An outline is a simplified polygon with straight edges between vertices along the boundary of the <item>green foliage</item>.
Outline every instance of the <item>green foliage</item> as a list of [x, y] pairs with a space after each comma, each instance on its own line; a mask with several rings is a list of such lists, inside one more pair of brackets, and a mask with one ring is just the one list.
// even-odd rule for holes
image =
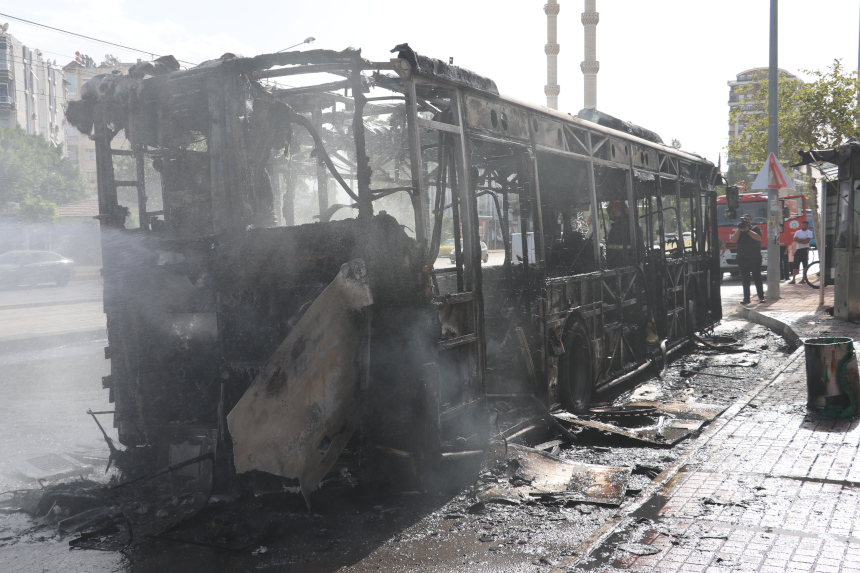
[[[830, 148], [841, 145], [849, 138], [856, 134], [860, 112], [857, 99], [860, 88], [856, 71], [846, 71], [838, 59], [826, 70], [802, 71], [812, 77], [812, 81], [805, 83], [790, 79], [780, 73], [778, 112], [779, 120], [780, 160], [788, 164], [796, 163], [799, 158], [797, 152], [801, 150]], [[737, 92], [745, 94], [744, 105], [755, 104], [755, 110], [742, 110], [739, 105], [733, 109], [729, 120], [733, 123], [745, 118], [746, 124], [740, 136], [730, 138], [728, 148], [730, 157], [742, 157], [755, 172], [762, 166], [767, 156], [767, 132], [768, 122], [767, 107], [769, 88], [766, 77], [761, 77], [757, 91], [752, 83], [746, 85], [744, 91]]]
[[729, 168], [726, 174], [726, 179], [729, 185], [735, 185], [740, 182], [746, 180], [750, 184], [754, 179], [754, 177], [750, 175], [750, 169], [742, 163], [736, 162], [729, 166]]
[[25, 203], [29, 198], [42, 199], [52, 204], [64, 204], [83, 199], [87, 193], [87, 188], [80, 176], [78, 168], [63, 156], [63, 148], [52, 145], [41, 136], [28, 134], [17, 126], [13, 128], [0, 128], [0, 204], [7, 202]]
[[673, 139], [672, 139], [670, 144], [672, 148], [677, 149], [681, 149], [682, 145], [680, 141], [676, 138], [675, 138]]
[[27, 197], [21, 204], [18, 214], [18, 220], [25, 223], [50, 224], [56, 222], [59, 218], [58, 212], [56, 204], [37, 196]]

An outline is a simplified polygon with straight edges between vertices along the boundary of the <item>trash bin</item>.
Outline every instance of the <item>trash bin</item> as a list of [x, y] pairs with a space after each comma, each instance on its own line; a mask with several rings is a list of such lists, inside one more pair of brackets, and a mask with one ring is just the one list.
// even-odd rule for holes
[[804, 342], [806, 363], [808, 398], [808, 407], [822, 410], [823, 414], [833, 417], [850, 418], [860, 413], [860, 377], [852, 339], [845, 337], [810, 338]]

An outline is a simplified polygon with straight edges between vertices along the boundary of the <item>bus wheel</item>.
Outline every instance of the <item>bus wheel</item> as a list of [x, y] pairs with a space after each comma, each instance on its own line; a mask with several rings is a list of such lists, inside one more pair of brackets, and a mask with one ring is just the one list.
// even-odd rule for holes
[[562, 404], [566, 409], [575, 414], [588, 413], [592, 391], [592, 354], [587, 330], [581, 322], [576, 322], [567, 331], [563, 338], [565, 353], [560, 359], [559, 372], [559, 381]]

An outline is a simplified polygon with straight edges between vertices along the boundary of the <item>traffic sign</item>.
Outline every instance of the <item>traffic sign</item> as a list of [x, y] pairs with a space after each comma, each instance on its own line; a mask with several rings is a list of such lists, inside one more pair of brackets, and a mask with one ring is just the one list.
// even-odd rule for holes
[[767, 160], [752, 185], [752, 190], [777, 189], [794, 189], [794, 183], [773, 153], [770, 153]]

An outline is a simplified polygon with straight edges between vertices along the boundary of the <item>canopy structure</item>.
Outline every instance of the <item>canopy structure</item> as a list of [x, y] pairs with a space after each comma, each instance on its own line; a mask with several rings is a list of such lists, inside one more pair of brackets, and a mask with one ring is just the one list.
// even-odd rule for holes
[[853, 137], [848, 139], [844, 145], [830, 149], [801, 151], [798, 152], [802, 160], [790, 167], [797, 167], [811, 165], [815, 167], [828, 179], [833, 179], [837, 176], [839, 164], [843, 163], [851, 157], [852, 149], [856, 148], [860, 145], [860, 141]]

